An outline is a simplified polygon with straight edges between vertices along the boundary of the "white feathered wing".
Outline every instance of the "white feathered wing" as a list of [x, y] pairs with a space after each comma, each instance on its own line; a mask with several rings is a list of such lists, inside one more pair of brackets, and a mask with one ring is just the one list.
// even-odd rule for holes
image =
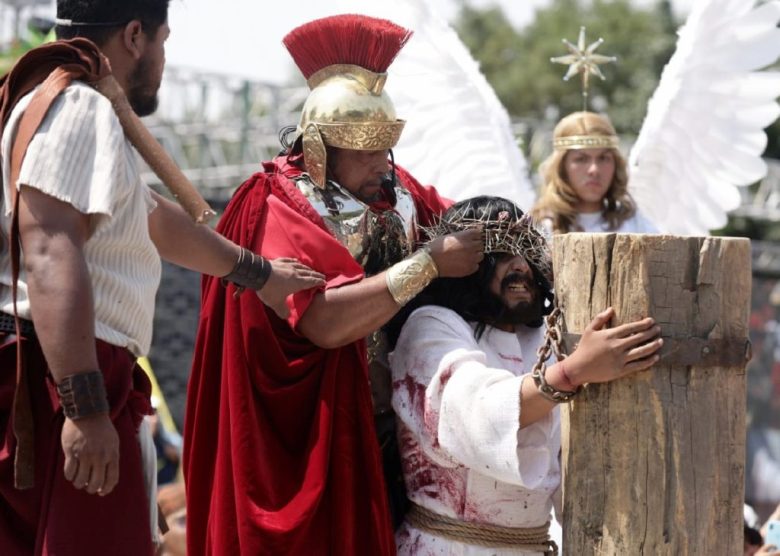
[[396, 161], [411, 172], [422, 184], [434, 184], [441, 195], [458, 200], [480, 195], [498, 195], [512, 200], [524, 210], [531, 209], [535, 196], [525, 159], [512, 133], [509, 116], [467, 49], [449, 26], [432, 12], [428, 2], [409, 0], [341, 0], [340, 7], [345, 11], [386, 18], [415, 31], [413, 36], [390, 67], [386, 89], [396, 107], [399, 117], [407, 121], [398, 146], [394, 150]]
[[774, 0], [759, 6], [752, 0], [700, 0], [694, 4], [685, 26], [679, 32], [677, 49], [663, 72], [660, 83], [649, 103], [646, 117], [629, 159], [629, 188], [641, 211], [663, 232], [684, 235], [703, 235], [726, 224], [727, 212], [740, 206], [740, 195], [737, 188], [760, 180], [767, 173], [766, 165], [761, 158], [767, 139], [763, 129], [774, 121], [780, 113], [776, 99], [780, 94], [780, 73], [756, 71], [775, 62], [780, 54], [780, 0]]

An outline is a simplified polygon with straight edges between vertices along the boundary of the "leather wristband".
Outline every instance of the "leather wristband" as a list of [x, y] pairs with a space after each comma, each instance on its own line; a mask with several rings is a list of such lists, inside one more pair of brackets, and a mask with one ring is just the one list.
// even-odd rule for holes
[[109, 413], [109, 407], [102, 371], [92, 371], [90, 372], [66, 376], [57, 386], [57, 391], [64, 415], [71, 420], [76, 420], [102, 413]]
[[426, 248], [417, 251], [407, 258], [397, 263], [388, 269], [386, 273], [386, 283], [390, 294], [399, 306], [403, 306], [411, 300], [438, 276], [438, 269], [435, 262]]
[[271, 262], [261, 256], [256, 254], [245, 248], [241, 247], [238, 258], [233, 268], [230, 273], [221, 278], [223, 284], [230, 282], [234, 284], [242, 291], [245, 289], [258, 290], [262, 289], [270, 276], [272, 269]]

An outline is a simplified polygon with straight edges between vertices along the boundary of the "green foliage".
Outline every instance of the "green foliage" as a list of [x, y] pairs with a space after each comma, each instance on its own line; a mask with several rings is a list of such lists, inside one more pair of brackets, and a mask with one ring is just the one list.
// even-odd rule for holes
[[743, 216], [731, 216], [727, 225], [723, 228], [719, 230], [713, 230], [711, 234], [715, 236], [738, 237], [744, 237], [757, 240], [776, 242], [780, 241], [780, 225], [776, 222], [765, 220], [760, 220]]
[[674, 49], [676, 24], [667, 0], [659, 1], [655, 7], [647, 9], [636, 7], [628, 0], [595, 0], [588, 2], [573, 0], [553, 0], [548, 7], [537, 10], [535, 20], [522, 30], [514, 30], [499, 7], [481, 10], [466, 6], [462, 8], [456, 23], [459, 35], [481, 65], [482, 70], [511, 115], [535, 120], [556, 119], [559, 115], [582, 109], [579, 79], [572, 78], [568, 83], [562, 80], [567, 67], [551, 63], [550, 58], [568, 53], [561, 41], [564, 37], [575, 44], [582, 24], [586, 27], [588, 44], [603, 36], [606, 42], [597, 50], [601, 54], [618, 56], [618, 63], [601, 66], [607, 81], [593, 78], [591, 82], [591, 109], [608, 112], [619, 133], [637, 133], [645, 113], [647, 101], [657, 84], [661, 71]]
[[11, 69], [18, 59], [30, 50], [48, 42], [55, 40], [54, 31], [50, 29], [47, 32], [31, 27], [28, 30], [28, 36], [14, 41], [10, 44], [0, 49], [0, 75], [7, 73]]
[[[550, 58], [568, 53], [562, 38], [576, 44], [580, 26], [586, 26], [588, 45], [602, 36], [606, 41], [596, 51], [601, 54], [618, 56], [618, 63], [601, 65], [606, 81], [591, 77], [591, 110], [608, 113], [619, 134], [627, 138], [638, 133], [645, 115], [648, 100], [658, 84], [662, 71], [675, 49], [677, 28], [683, 23], [674, 19], [669, 0], [658, 0], [648, 7], [640, 7], [627, 0], [551, 0], [548, 6], [537, 10], [534, 20], [522, 30], [514, 29], [500, 8], [476, 9], [463, 4], [455, 26], [461, 38], [481, 65], [482, 71], [511, 115], [524, 120], [533, 128], [550, 129], [561, 116], [582, 108], [579, 79], [573, 77], [568, 83], [561, 80], [567, 68], [550, 62]], [[780, 223], [733, 216], [726, 227], [713, 233], [776, 241], [780, 241]], [[764, 156], [780, 159], [780, 121], [767, 128], [768, 143]], [[533, 168], [538, 161], [533, 149], [528, 158]]]
[[768, 141], [764, 156], [771, 158], [780, 159], [780, 120], [776, 120], [775, 123], [766, 129]]

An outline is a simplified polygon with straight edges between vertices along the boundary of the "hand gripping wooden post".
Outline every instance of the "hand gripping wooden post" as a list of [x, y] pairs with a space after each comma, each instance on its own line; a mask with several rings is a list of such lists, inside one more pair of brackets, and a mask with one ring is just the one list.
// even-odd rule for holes
[[562, 456], [564, 500], [563, 549], [567, 555], [634, 555], [741, 554], [743, 549], [743, 499], [745, 440], [745, 367], [750, 355], [748, 324], [751, 278], [750, 243], [746, 239], [607, 234], [571, 234], [554, 238], [555, 289], [568, 333], [580, 334], [595, 315], [611, 305], [617, 311], [613, 326], [651, 315], [660, 324], [665, 342], [660, 362], [647, 371], [609, 383], [588, 385], [575, 400], [562, 408]]

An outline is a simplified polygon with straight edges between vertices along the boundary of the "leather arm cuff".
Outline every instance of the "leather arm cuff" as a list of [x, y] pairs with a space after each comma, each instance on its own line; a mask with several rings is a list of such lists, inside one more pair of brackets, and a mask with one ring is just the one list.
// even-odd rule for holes
[[102, 371], [92, 371], [84, 373], [67, 376], [56, 386], [61, 405], [65, 416], [73, 421], [101, 413], [108, 413], [109, 409]]
[[242, 247], [237, 260], [231, 272], [225, 276], [221, 278], [223, 284], [230, 282], [234, 284], [241, 290], [245, 289], [258, 290], [262, 289], [270, 276], [272, 269], [271, 262], [261, 256], [256, 254], [249, 250]]

